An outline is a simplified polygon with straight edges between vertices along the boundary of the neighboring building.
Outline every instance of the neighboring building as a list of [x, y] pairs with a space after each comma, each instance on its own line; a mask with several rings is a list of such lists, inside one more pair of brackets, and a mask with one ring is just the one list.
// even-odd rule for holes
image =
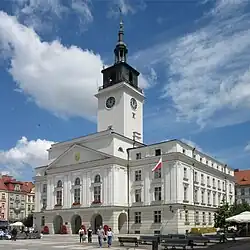
[[[146, 146], [143, 142], [143, 110], [144, 94], [138, 86], [138, 80], [139, 72], [126, 63], [127, 48], [123, 41], [123, 26], [121, 22], [115, 53], [115, 62], [113, 66], [102, 70], [103, 76], [103, 85], [95, 96], [98, 100], [97, 121], [97, 133], [54, 144], [48, 151], [48, 164], [37, 168], [35, 178], [35, 197], [36, 195], [34, 222], [36, 227], [40, 228], [45, 225], [49, 227], [50, 233], [60, 233], [63, 224], [67, 227], [69, 233], [76, 233], [83, 223], [87, 228], [90, 224], [93, 229], [105, 224], [111, 227], [114, 233], [151, 233], [155, 232], [170, 233], [182, 233], [194, 227], [213, 227], [215, 209], [223, 202], [234, 203], [234, 171], [224, 164], [178, 140], [172, 140]], [[152, 169], [161, 156], [163, 160], [163, 168], [152, 174]]]
[[[26, 207], [26, 198], [30, 193], [34, 187], [34, 185], [30, 182], [24, 182], [18, 181], [12, 177], [10, 176], [4, 175], [0, 177], [1, 207], [2, 211], [4, 211], [1, 216], [3, 217], [10, 222], [18, 221], [23, 220], [26, 216], [27, 218]], [[31, 196], [34, 197], [34, 194], [31, 193]], [[34, 205], [34, 201], [33, 203], [33, 207]], [[33, 202], [33, 197], [32, 200]]]
[[25, 214], [27, 218], [28, 215], [33, 213], [35, 209], [35, 188], [33, 183], [26, 183], [27, 187], [28, 185], [30, 189], [30, 192], [27, 193], [26, 198], [26, 212]]
[[7, 220], [8, 218], [8, 190], [4, 183], [4, 182], [0, 177], [0, 219], [3, 220]]
[[245, 202], [250, 204], [250, 170], [242, 170], [236, 169], [234, 172], [236, 180], [235, 193], [236, 202], [239, 204]]

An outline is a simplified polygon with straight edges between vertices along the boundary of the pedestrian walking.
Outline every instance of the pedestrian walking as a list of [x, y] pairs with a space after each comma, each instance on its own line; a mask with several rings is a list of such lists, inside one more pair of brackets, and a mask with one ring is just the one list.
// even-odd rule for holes
[[107, 238], [108, 246], [109, 247], [111, 247], [112, 243], [113, 235], [113, 231], [112, 233], [111, 228], [109, 228], [107, 232], [107, 236], [108, 240]]
[[97, 231], [98, 239], [99, 247], [101, 248], [103, 243], [104, 237], [105, 239], [105, 234], [103, 229], [101, 225]]
[[83, 237], [84, 233], [85, 233], [83, 228], [81, 227], [79, 230], [80, 243], [84, 242], [83, 241]]

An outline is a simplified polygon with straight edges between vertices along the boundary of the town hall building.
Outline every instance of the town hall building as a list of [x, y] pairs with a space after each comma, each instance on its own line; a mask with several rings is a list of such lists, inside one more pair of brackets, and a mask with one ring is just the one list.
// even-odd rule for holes
[[[140, 73], [127, 63], [127, 47], [123, 40], [123, 23], [121, 22], [116, 46], [114, 51], [115, 61], [113, 65], [102, 70], [103, 78], [103, 84], [95, 95], [98, 101], [97, 120], [97, 133], [53, 144], [48, 151], [48, 165], [36, 168], [35, 185], [35, 202], [34, 225], [41, 230], [47, 225], [50, 233], [60, 234], [64, 224], [68, 233], [77, 233], [81, 225], [91, 226], [94, 231], [100, 226], [108, 225], [115, 234], [122, 233], [145, 234], [162, 233], [182, 233], [195, 227], [213, 227], [215, 209], [223, 202], [234, 203], [234, 172], [231, 168], [181, 141], [176, 139], [149, 145], [145, 144], [143, 138], [143, 117], [144, 93], [139, 87], [138, 77]], [[154, 172], [151, 171], [161, 157], [163, 164], [161, 168]]]

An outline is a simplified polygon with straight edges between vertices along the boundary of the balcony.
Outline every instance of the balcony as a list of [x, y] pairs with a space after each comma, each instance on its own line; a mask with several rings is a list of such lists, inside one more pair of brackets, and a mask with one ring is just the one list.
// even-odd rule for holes
[[101, 206], [102, 204], [103, 203], [99, 200], [96, 200], [92, 201], [91, 205], [94, 206]]
[[54, 207], [54, 209], [62, 209], [62, 204], [56, 204]]

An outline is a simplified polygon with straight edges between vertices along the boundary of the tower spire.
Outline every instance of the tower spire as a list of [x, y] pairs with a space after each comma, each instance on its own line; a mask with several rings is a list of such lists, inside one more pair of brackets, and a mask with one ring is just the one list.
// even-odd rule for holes
[[120, 16], [120, 20], [118, 36], [118, 41], [114, 50], [115, 58], [115, 64], [122, 62], [126, 62], [127, 60], [127, 53], [128, 51], [126, 45], [123, 40], [124, 32], [124, 27], [123, 23], [122, 12], [121, 8], [119, 8]]

